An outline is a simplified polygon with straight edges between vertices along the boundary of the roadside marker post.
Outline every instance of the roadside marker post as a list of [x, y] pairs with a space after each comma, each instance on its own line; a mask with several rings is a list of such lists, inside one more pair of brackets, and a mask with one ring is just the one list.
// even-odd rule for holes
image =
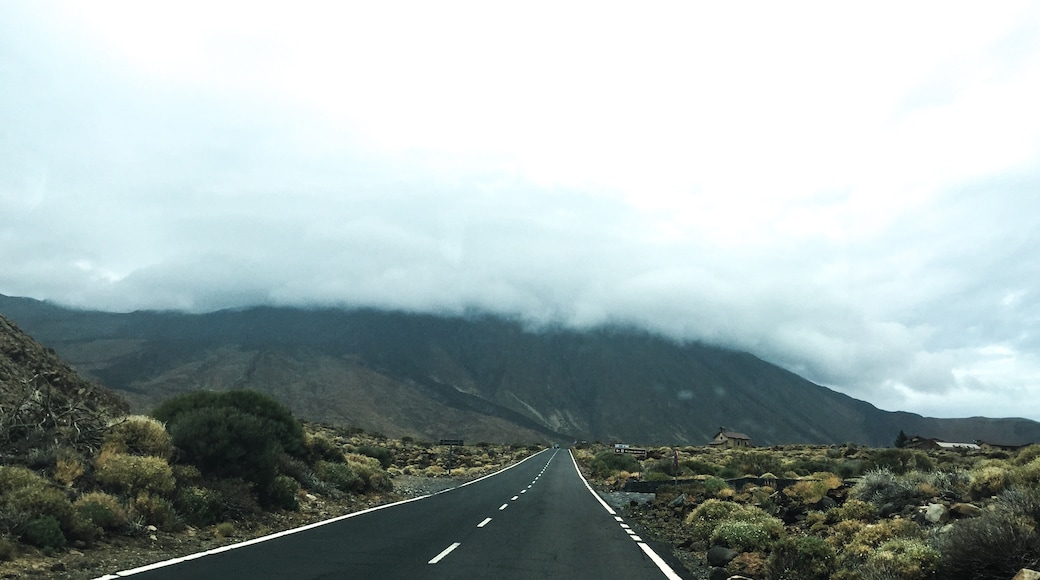
[[441, 445], [445, 445], [449, 446], [448, 469], [448, 476], [452, 475], [451, 474], [451, 470], [453, 466], [453, 448], [456, 446], [463, 446], [463, 439], [441, 439], [439, 443]]

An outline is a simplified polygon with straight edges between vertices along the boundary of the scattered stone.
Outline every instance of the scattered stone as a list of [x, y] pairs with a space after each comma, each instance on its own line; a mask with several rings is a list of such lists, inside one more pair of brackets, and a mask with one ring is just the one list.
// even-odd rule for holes
[[734, 559], [738, 554], [738, 552], [726, 547], [716, 545], [713, 546], [707, 551], [706, 556], [707, 562], [714, 567], [720, 567], [724, 566]]
[[955, 503], [950, 506], [950, 512], [957, 517], [979, 517], [982, 513], [982, 509], [970, 503]]
[[924, 519], [931, 524], [944, 524], [949, 521], [949, 510], [944, 504], [932, 503], [924, 508]]
[[1029, 569], [1023, 568], [1014, 576], [1012, 580], [1040, 580], [1040, 572]]

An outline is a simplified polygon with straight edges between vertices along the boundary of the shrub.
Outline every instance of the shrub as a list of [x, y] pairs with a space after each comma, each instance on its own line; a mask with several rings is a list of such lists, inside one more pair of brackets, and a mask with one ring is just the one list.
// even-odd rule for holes
[[168, 460], [172, 457], [174, 448], [172, 439], [163, 423], [151, 417], [140, 415], [131, 415], [115, 421], [111, 423], [105, 436], [105, 443], [119, 451], [133, 455], [153, 456]]
[[278, 475], [274, 479], [269, 487], [263, 495], [261, 502], [266, 505], [286, 510], [295, 511], [299, 509], [299, 504], [297, 498], [297, 494], [300, 490], [300, 486], [298, 482], [290, 477], [283, 475]]
[[735, 454], [727, 460], [725, 467], [735, 472], [739, 475], [751, 475], [758, 476], [767, 473], [779, 473], [783, 472], [783, 466], [781, 460], [773, 454], [767, 452], [751, 451], [743, 451]]
[[74, 482], [85, 473], [84, 467], [79, 458], [71, 455], [57, 458], [53, 478], [67, 487], [71, 487]]
[[11, 561], [17, 556], [17, 548], [15, 543], [6, 537], [0, 536], [0, 562]]
[[709, 540], [717, 524], [732, 514], [741, 510], [741, 505], [731, 502], [727, 502], [716, 499], [707, 499], [686, 516], [685, 522], [691, 529], [692, 536], [696, 539], [704, 541]]
[[799, 481], [793, 485], [788, 487], [783, 490], [784, 495], [806, 505], [811, 505], [820, 502], [827, 493], [833, 489], [841, 488], [842, 480], [835, 475], [827, 473], [828, 474], [818, 474], [819, 479], [809, 479]]
[[822, 539], [814, 536], [795, 536], [783, 538], [775, 544], [772, 552], [766, 562], [766, 569], [768, 578], [796, 578], [800, 580], [827, 580], [834, 568], [835, 556], [834, 549]]
[[65, 531], [73, 531], [73, 511], [72, 504], [64, 491], [48, 486], [44, 479], [40, 478], [41, 484], [22, 487], [0, 494], [0, 526], [10, 531], [21, 531], [27, 523], [43, 516], [49, 516], [54, 518]]
[[387, 469], [393, 464], [394, 456], [393, 452], [389, 448], [366, 445], [358, 447], [357, 452], [363, 455], [374, 458], [378, 460], [382, 469]]
[[166, 460], [158, 457], [129, 455], [105, 450], [98, 457], [95, 462], [96, 477], [101, 484], [117, 489], [129, 495], [139, 492], [147, 492], [167, 494], [173, 491], [175, 482], [172, 469]]
[[723, 489], [729, 489], [729, 484], [724, 480], [718, 477], [713, 476], [706, 479], [703, 483], [706, 493], [712, 496], [717, 496]]
[[943, 576], [949, 578], [1004, 579], [1012, 577], [1021, 568], [1035, 568], [1040, 562], [1040, 537], [1037, 532], [1035, 520], [998, 510], [985, 512], [979, 517], [956, 521], [949, 532], [940, 537], [939, 548], [942, 555], [940, 566]]
[[850, 497], [870, 502], [878, 507], [882, 516], [901, 511], [907, 507], [914, 505], [932, 493], [920, 487], [920, 480], [910, 476], [897, 476], [888, 469], [877, 469], [866, 473], [863, 477], [850, 491]]
[[164, 531], [177, 531], [183, 528], [183, 523], [172, 503], [165, 498], [145, 492], [141, 492], [132, 500], [131, 507], [133, 513], [143, 518], [146, 523], [153, 525]]
[[849, 499], [842, 505], [831, 509], [827, 511], [827, 521], [832, 523], [849, 520], [857, 520], [867, 522], [875, 521], [879, 512], [874, 504], [857, 499]]
[[174, 498], [174, 507], [187, 523], [196, 526], [204, 526], [213, 524], [222, 520], [225, 512], [224, 505], [224, 499], [219, 492], [204, 487], [190, 486], [191, 487], [180, 488]]
[[255, 418], [263, 425], [263, 429], [283, 451], [295, 457], [305, 457], [307, 451], [303, 429], [299, 421], [294, 418], [288, 408], [273, 398], [259, 392], [247, 390], [233, 390], [222, 392], [197, 391], [167, 400], [153, 412], [153, 416], [167, 424], [168, 428], [174, 436], [174, 444], [180, 447], [177, 436], [173, 432], [173, 426], [184, 416], [188, 416], [199, 410], [220, 408], [232, 410]]
[[198, 467], [203, 474], [225, 478], [239, 478], [255, 483], [259, 489], [265, 489], [270, 485], [277, 473], [277, 462], [280, 449], [277, 438], [268, 432], [266, 422], [260, 418], [228, 407], [205, 407], [186, 411], [176, 415], [169, 428], [176, 446], [184, 451], [186, 460]]
[[115, 497], [102, 492], [93, 492], [84, 495], [75, 501], [73, 506], [79, 515], [93, 524], [104, 530], [117, 530], [125, 528], [128, 522], [126, 511]]
[[720, 467], [712, 463], [696, 459], [688, 459], [680, 462], [680, 469], [694, 475], [719, 475]]
[[905, 449], [883, 449], [874, 451], [870, 459], [873, 469], [887, 469], [899, 475], [915, 470], [924, 471], [934, 470], [934, 463], [928, 455], [920, 451]]
[[360, 478], [351, 466], [345, 463], [337, 463], [321, 461], [316, 466], [318, 475], [325, 481], [337, 489], [344, 492], [356, 492], [363, 491], [358, 487], [363, 487], [363, 483]]
[[922, 580], [933, 577], [938, 565], [940, 556], [939, 552], [922, 540], [909, 538], [897, 538], [884, 542], [867, 559], [866, 564], [863, 568], [864, 574], [864, 580]]
[[1032, 444], [1019, 450], [1013, 460], [1016, 465], [1024, 465], [1032, 462], [1040, 457], [1040, 444]]
[[[723, 545], [742, 552], [766, 552], [774, 541], [778, 537], [777, 528], [762, 522], [745, 521], [734, 519], [723, 519], [715, 528], [711, 534], [710, 543]], [[778, 530], [783, 530], [782, 523]]]
[[972, 497], [977, 499], [994, 496], [1005, 490], [1011, 482], [1011, 474], [1009, 470], [1001, 466], [993, 465], [989, 465], [971, 472], [971, 481], [969, 485], [969, 491]]
[[361, 482], [358, 492], [377, 491], [391, 491], [393, 486], [388, 474], [382, 470], [381, 465], [376, 459], [361, 455], [347, 454], [347, 464], [354, 470]]
[[66, 538], [62, 532], [61, 527], [57, 519], [50, 515], [45, 515], [32, 520], [25, 525], [21, 535], [21, 540], [27, 543], [47, 550], [60, 549], [66, 547]]
[[892, 519], [882, 521], [876, 524], [870, 524], [859, 527], [841, 552], [839, 563], [844, 567], [856, 568], [860, 566], [883, 544], [891, 540], [900, 538], [909, 539], [920, 539], [922, 534], [921, 528], [908, 519]]
[[344, 457], [343, 450], [333, 441], [326, 436], [321, 434], [317, 434], [307, 437], [306, 443], [311, 464], [319, 460], [333, 462], [340, 462], [344, 461]]
[[605, 478], [618, 475], [620, 472], [625, 471], [631, 473], [640, 472], [642, 467], [638, 460], [633, 456], [629, 454], [621, 454], [610, 451], [604, 451], [596, 455], [588, 465], [594, 477]]

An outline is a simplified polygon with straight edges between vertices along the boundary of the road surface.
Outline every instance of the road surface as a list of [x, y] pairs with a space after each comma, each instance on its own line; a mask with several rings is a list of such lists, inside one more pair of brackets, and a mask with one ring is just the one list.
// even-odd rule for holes
[[548, 449], [495, 475], [440, 493], [344, 517], [332, 521], [206, 553], [101, 577], [109, 580], [130, 576], [136, 580], [260, 578], [311, 579], [354, 578], [380, 579], [425, 578], [493, 578], [497, 580], [544, 578], [624, 578], [628, 580], [682, 578], [589, 489], [567, 449]]

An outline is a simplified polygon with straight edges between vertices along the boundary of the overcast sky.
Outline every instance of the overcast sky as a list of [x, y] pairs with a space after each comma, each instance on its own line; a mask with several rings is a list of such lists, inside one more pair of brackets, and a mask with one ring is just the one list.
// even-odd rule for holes
[[739, 3], [383, 2], [59, 2], [0, 0], [0, 293], [104, 310], [169, 309], [203, 311], [257, 304], [371, 306], [454, 313], [475, 309], [575, 327], [618, 322], [747, 351], [881, 408], [941, 416], [1040, 416], [1040, 4], [1033, 2], [743, 2]]

